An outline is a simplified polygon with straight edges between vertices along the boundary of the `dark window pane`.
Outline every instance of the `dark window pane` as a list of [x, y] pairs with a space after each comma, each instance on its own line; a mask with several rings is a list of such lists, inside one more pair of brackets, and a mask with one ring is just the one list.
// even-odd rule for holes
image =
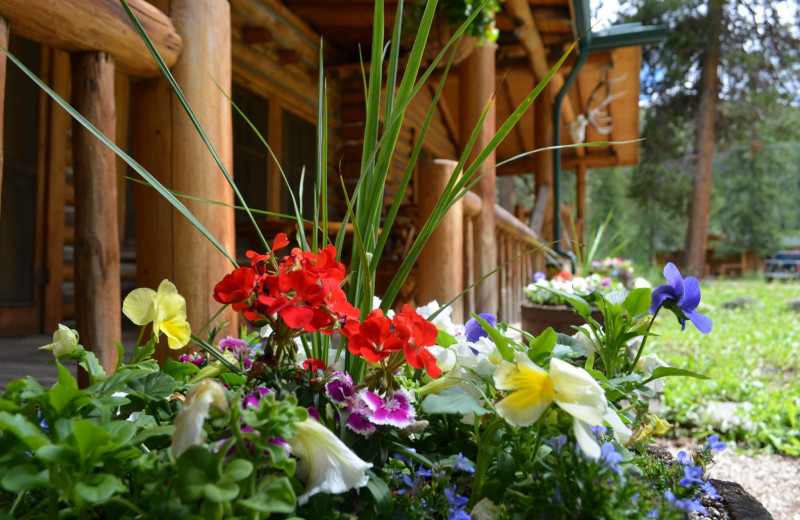
[[[0, 270], [2, 276], [0, 287], [0, 304], [24, 305], [34, 303], [34, 257], [35, 235], [38, 114], [39, 89], [10, 61], [7, 66], [3, 137], [4, 161], [2, 188], [2, 200], [0, 204]], [[12, 33], [9, 45], [10, 51], [35, 73], [39, 73], [39, 44], [15, 37]]]
[[[313, 210], [316, 175], [317, 152], [316, 147], [316, 126], [302, 118], [286, 111], [283, 114], [283, 137], [282, 164], [292, 190], [299, 206], [302, 201], [302, 214], [305, 219], [313, 219]], [[281, 199], [281, 211], [285, 213], [294, 214], [294, 209], [289, 194], [284, 190]], [[301, 176], [303, 180], [303, 192], [301, 200], [300, 194]]]
[[[269, 156], [267, 149], [247, 122], [234, 109], [233, 118], [233, 173], [235, 182], [250, 208], [264, 211], [267, 207], [267, 176]], [[232, 94], [233, 101], [246, 116], [262, 136], [267, 139], [269, 112], [269, 104], [268, 100], [234, 83]], [[263, 246], [255, 238], [250, 220], [245, 212], [237, 210], [235, 216], [237, 227], [237, 253], [241, 258], [248, 249], [262, 250]], [[256, 215], [256, 220], [264, 220], [264, 215]], [[236, 199], [234, 203], [240, 206], [240, 201]]]

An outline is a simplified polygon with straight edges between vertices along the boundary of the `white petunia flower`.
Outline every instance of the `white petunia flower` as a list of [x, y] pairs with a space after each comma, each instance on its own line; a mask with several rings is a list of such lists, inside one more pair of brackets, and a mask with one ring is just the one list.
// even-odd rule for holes
[[363, 461], [328, 429], [314, 419], [309, 418], [294, 425], [299, 429], [297, 436], [289, 441], [293, 455], [299, 459], [296, 472], [299, 478], [306, 482], [306, 491], [298, 497], [298, 504], [304, 505], [310, 497], [318, 493], [341, 494], [351, 489], [365, 486], [369, 480], [366, 471], [373, 465]]
[[69, 355], [74, 351], [78, 344], [78, 335], [76, 331], [60, 323], [53, 335], [53, 343], [38, 348], [40, 349], [53, 351], [55, 358], [59, 358]]
[[209, 410], [211, 406], [224, 413], [228, 411], [228, 404], [224, 388], [216, 379], [204, 379], [190, 388], [183, 408], [174, 422], [176, 429], [172, 436], [172, 444], [171, 451], [174, 457], [178, 457], [187, 449], [193, 445], [198, 445], [203, 442], [205, 435], [203, 429], [204, 421], [209, 415]]

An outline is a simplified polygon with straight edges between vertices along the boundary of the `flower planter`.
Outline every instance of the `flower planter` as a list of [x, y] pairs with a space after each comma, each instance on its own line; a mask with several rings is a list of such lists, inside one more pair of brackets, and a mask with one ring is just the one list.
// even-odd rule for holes
[[[529, 303], [521, 303], [521, 329], [533, 335], [537, 336], [549, 327], [559, 333], [572, 334], [576, 331], [572, 326], [579, 326], [584, 324], [585, 320], [570, 307], [566, 305], [544, 305]], [[603, 316], [599, 309], [593, 308], [591, 316], [596, 321], [602, 325], [604, 322]]]

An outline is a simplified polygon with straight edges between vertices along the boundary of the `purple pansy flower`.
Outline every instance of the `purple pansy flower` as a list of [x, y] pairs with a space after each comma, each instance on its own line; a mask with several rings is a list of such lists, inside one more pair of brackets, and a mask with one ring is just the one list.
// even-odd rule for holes
[[541, 281], [546, 279], [546, 276], [544, 272], [535, 272], [533, 276], [534, 283]]
[[389, 425], [398, 428], [405, 428], [413, 424], [416, 414], [415, 410], [411, 404], [411, 396], [402, 390], [395, 392], [392, 396], [387, 399], [367, 390], [363, 390], [359, 395], [369, 409], [372, 413], [368, 420], [376, 425]]
[[236, 338], [232, 336], [229, 336], [219, 341], [219, 346], [224, 350], [230, 351], [235, 354], [242, 354], [246, 353], [249, 349], [250, 345], [246, 341]]
[[[465, 333], [467, 341], [473, 343], [477, 342], [482, 337], [488, 337], [488, 334], [476, 319], [472, 318], [465, 325]], [[494, 328], [497, 322], [497, 316], [487, 313], [480, 313], [479, 316]]]
[[696, 311], [697, 306], [700, 302], [701, 295], [699, 283], [695, 277], [688, 277], [684, 279], [675, 265], [670, 262], [664, 267], [664, 273], [667, 283], [655, 289], [652, 293], [652, 299], [650, 313], [655, 314], [662, 305], [666, 305], [669, 310], [676, 314], [683, 330], [685, 331], [686, 319], [690, 320], [701, 333], [706, 334], [710, 332], [713, 324], [712, 320]]

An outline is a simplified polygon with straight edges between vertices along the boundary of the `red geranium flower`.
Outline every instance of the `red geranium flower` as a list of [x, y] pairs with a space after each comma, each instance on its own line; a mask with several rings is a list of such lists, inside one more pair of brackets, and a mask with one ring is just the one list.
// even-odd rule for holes
[[425, 347], [435, 345], [438, 334], [438, 328], [420, 315], [407, 304], [402, 307], [402, 312], [396, 315], [394, 321], [399, 337], [404, 343], [403, 349], [406, 361], [413, 367], [419, 369], [424, 368], [432, 378], [438, 377], [442, 372], [436, 364], [436, 359]]
[[253, 269], [246, 267], [241, 267], [236, 269], [231, 273], [224, 276], [222, 280], [215, 285], [213, 297], [217, 302], [224, 304], [242, 302], [250, 298], [253, 293], [258, 279], [258, 275]]
[[394, 352], [403, 349], [404, 342], [398, 338], [396, 333], [391, 329], [392, 321], [385, 317], [382, 310], [376, 309], [371, 312], [365, 321], [359, 324], [357, 328], [351, 325], [343, 328], [342, 332], [348, 339], [348, 349], [352, 354], [361, 356], [371, 362], [376, 363], [386, 359]]

